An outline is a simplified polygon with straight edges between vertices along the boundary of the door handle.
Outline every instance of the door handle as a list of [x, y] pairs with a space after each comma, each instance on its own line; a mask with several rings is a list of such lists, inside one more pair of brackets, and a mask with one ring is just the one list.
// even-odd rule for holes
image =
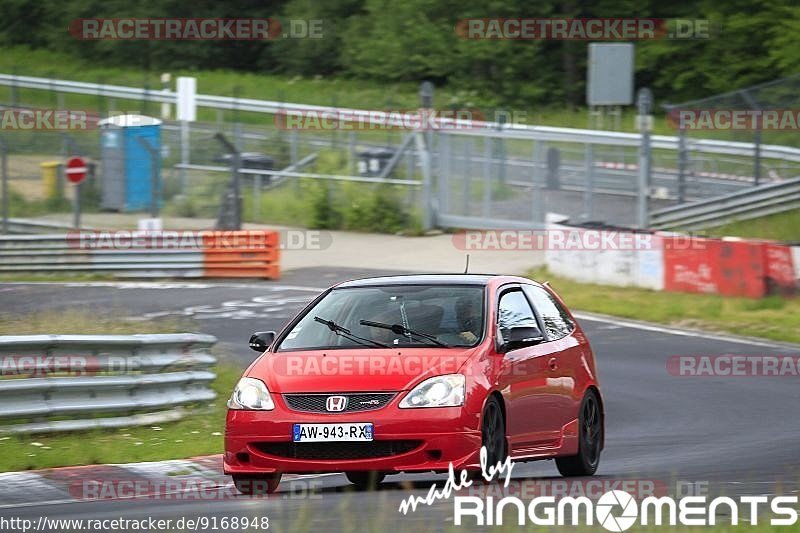
[[550, 359], [549, 358], [548, 365], [551, 370], [556, 370], [558, 366], [557, 361], [558, 360], [554, 357]]

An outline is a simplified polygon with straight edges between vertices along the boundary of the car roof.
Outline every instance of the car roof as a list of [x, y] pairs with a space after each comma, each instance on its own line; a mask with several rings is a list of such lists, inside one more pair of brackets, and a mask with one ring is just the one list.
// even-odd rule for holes
[[336, 286], [342, 288], [396, 285], [469, 285], [484, 286], [488, 285], [491, 280], [501, 278], [507, 277], [487, 274], [409, 274], [407, 275], [400, 275], [371, 277], [346, 281]]

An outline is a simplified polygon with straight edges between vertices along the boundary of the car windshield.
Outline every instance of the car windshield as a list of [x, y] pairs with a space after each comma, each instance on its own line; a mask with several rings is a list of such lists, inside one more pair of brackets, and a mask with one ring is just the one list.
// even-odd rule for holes
[[477, 345], [484, 334], [484, 288], [479, 286], [429, 285], [384, 286], [336, 288], [332, 290], [298, 321], [278, 347], [278, 351], [346, 348], [413, 347], [468, 347]]

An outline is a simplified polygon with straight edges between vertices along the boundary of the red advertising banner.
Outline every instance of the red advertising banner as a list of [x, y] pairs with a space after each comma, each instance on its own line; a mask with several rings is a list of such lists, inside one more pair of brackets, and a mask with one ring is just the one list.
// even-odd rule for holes
[[667, 243], [673, 237], [665, 237], [664, 255], [665, 279], [665, 290], [678, 292], [711, 293], [733, 296], [762, 297], [766, 292], [764, 265], [764, 256], [761, 243], [754, 243], [743, 241], [725, 241], [713, 239], [692, 238], [693, 246], [673, 246]]
[[795, 279], [795, 266], [793, 262], [792, 250], [790, 246], [773, 243], [763, 243], [762, 249], [767, 289], [768, 293], [789, 294], [793, 294], [797, 289], [797, 284], [798, 280]]

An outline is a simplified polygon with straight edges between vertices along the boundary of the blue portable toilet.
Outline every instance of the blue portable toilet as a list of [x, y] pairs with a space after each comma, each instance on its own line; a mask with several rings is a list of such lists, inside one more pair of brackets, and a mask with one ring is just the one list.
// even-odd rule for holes
[[136, 211], [149, 209], [153, 200], [153, 195], [160, 202], [160, 155], [155, 163], [149, 152], [137, 139], [141, 138], [151, 145], [157, 155], [161, 153], [161, 121], [152, 117], [133, 114], [113, 116], [99, 122], [101, 138], [102, 186], [101, 208], [120, 211]]

